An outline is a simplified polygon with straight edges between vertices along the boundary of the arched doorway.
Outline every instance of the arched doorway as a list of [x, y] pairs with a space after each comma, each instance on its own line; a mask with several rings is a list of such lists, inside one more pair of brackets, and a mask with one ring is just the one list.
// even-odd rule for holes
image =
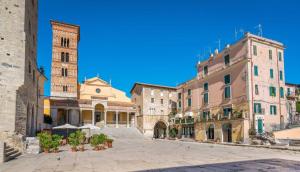
[[224, 124], [222, 126], [223, 139], [223, 142], [232, 142], [232, 124], [228, 123]]
[[165, 138], [167, 133], [167, 126], [163, 121], [159, 121], [155, 124], [154, 129], [154, 136], [152, 137], [157, 138]]
[[103, 123], [104, 125], [104, 114], [105, 116], [104, 111], [105, 109], [103, 104], [96, 104], [95, 109], [95, 111], [93, 115], [95, 116], [95, 124], [99, 123]]
[[212, 124], [210, 124], [206, 132], [207, 134], [207, 139], [210, 140], [214, 140], [214, 125]]

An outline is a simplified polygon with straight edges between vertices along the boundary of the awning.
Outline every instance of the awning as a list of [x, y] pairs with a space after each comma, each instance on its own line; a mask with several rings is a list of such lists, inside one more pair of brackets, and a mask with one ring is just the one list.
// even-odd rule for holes
[[187, 116], [193, 117], [193, 112], [187, 112], [186, 111], [185, 116], [189, 117]]
[[176, 113], [175, 118], [182, 118], [184, 116], [181, 114], [177, 114]]

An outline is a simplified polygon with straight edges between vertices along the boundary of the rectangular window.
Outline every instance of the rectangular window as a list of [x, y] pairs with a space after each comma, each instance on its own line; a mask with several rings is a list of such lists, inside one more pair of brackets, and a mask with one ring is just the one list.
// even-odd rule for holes
[[229, 115], [230, 113], [231, 115], [232, 109], [233, 108], [224, 108], [223, 111], [224, 117], [228, 117]]
[[272, 60], [272, 50], [269, 50], [269, 59]]
[[61, 70], [61, 75], [64, 76], [64, 71], [65, 71], [63, 67]]
[[255, 65], [254, 68], [254, 75], [257, 76], [258, 76], [258, 66]]
[[181, 106], [181, 101], [179, 101], [178, 103], [178, 107], [180, 110]]
[[61, 62], [65, 62], [65, 53], [63, 52], [61, 52]]
[[163, 105], [163, 99], [161, 99], [161, 105]]
[[280, 87], [280, 97], [283, 98], [284, 98], [284, 91], [283, 87]]
[[181, 99], [181, 93], [178, 93], [178, 99]]
[[275, 97], [276, 97], [276, 88], [272, 86], [270, 86], [269, 89], [270, 96]]
[[63, 92], [67, 92], [68, 90], [68, 86], [63, 86]]
[[282, 61], [282, 52], [279, 52], [278, 55], [279, 61]]
[[230, 83], [231, 81], [230, 76], [231, 75], [225, 75], [224, 77], [224, 81], [225, 85], [231, 84]]
[[277, 113], [277, 107], [274, 105], [270, 105], [270, 114], [272, 115], [276, 115]]
[[154, 98], [151, 98], [151, 103], [154, 103]]
[[227, 99], [231, 97], [231, 89], [230, 91], [231, 87], [230, 86], [226, 86], [224, 91], [224, 95], [225, 99]]
[[35, 70], [33, 69], [32, 73], [33, 71], [33, 81], [34, 83], [36, 78], [34, 77], [36, 77], [35, 74]]
[[203, 70], [203, 74], [206, 75], [208, 74], [208, 66], [204, 66]]
[[190, 98], [188, 98], [188, 107], [191, 107], [192, 101], [192, 99]]
[[65, 63], [66, 61], [68, 64], [69, 60], [69, 53], [66, 53]]
[[192, 95], [191, 94], [191, 89], [188, 89], [188, 96]]
[[204, 83], [204, 87], [203, 85], [204, 88], [204, 91], [208, 91], [208, 83]]
[[282, 82], [283, 78], [283, 73], [284, 72], [280, 71], [280, 79]]
[[287, 95], [290, 96], [291, 94], [290, 88], [287, 88]]
[[210, 111], [203, 111], [202, 115], [203, 119], [209, 119], [210, 117]]
[[28, 68], [29, 72], [28, 70], [29, 74], [31, 74], [32, 69], [31, 68], [31, 62], [29, 60]]
[[261, 114], [262, 113], [261, 104], [262, 103], [254, 103], [254, 113], [257, 114]]
[[273, 69], [270, 69], [270, 78], [273, 79], [274, 78]]
[[228, 55], [227, 54], [224, 58], [225, 65], [228, 66], [230, 63], [230, 56]]
[[255, 94], [258, 95], [259, 95], [259, 91], [257, 83], [255, 86]]
[[208, 93], [204, 93], [203, 97], [204, 101], [204, 104], [208, 104], [208, 101], [209, 97]]
[[255, 45], [253, 45], [253, 55], [256, 56], [257, 56], [257, 46]]

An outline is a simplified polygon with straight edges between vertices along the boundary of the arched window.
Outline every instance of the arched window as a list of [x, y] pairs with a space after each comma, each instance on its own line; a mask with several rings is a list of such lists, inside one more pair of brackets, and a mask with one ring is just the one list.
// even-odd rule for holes
[[64, 43], [63, 37], [61, 37], [61, 47], [63, 47], [63, 41]]
[[65, 77], [69, 76], [68, 75], [68, 71], [69, 70], [65, 69]]
[[64, 62], [65, 61], [65, 57], [64, 52], [61, 52], [61, 62]]
[[69, 49], [69, 39], [67, 39], [67, 46]]
[[64, 38], [64, 47], [66, 47], [66, 38]]
[[69, 62], [69, 53], [66, 53], [66, 55], [65, 62]]
[[64, 68], [62, 68], [61, 73], [62, 76], [64, 76]]

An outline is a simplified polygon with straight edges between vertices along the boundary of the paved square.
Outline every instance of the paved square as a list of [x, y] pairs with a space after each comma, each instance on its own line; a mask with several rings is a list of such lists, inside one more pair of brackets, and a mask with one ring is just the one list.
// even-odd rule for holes
[[37, 172], [41, 171], [50, 172], [59, 172], [63, 171], [82, 172], [102, 171], [106, 172], [115, 171], [197, 171], [300, 171], [300, 152], [287, 151], [281, 150], [274, 150], [262, 148], [254, 148], [234, 146], [229, 146], [189, 142], [162, 140], [155, 140], [143, 138], [133, 129], [114, 129], [112, 133], [107, 132], [115, 138], [113, 148], [98, 152], [90, 150], [74, 153], [70, 152], [68, 147], [63, 147], [64, 150], [57, 154], [52, 154], [26, 155], [0, 166], [0, 172]]

